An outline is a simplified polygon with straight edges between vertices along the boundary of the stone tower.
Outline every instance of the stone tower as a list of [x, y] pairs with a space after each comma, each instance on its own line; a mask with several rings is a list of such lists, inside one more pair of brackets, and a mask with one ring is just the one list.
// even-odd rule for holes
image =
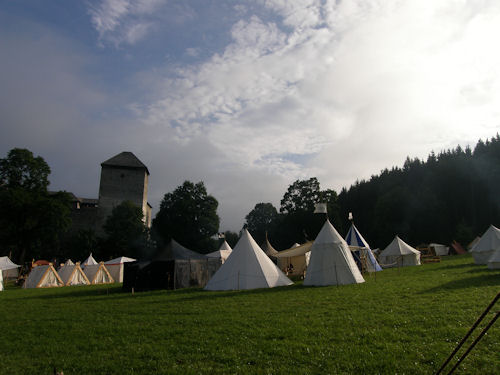
[[121, 153], [101, 163], [101, 174], [99, 192], [99, 205], [100, 217], [103, 223], [107, 215], [111, 214], [112, 209], [125, 200], [129, 200], [142, 209], [145, 224], [149, 227], [151, 226], [151, 207], [147, 201], [149, 172], [147, 167], [131, 152], [121, 152]]

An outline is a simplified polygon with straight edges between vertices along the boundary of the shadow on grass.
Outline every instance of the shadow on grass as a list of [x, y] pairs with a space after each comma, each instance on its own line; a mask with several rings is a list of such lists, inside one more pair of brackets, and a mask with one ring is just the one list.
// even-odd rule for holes
[[[480, 276], [475, 276], [452, 281], [443, 284], [439, 286], [428, 289], [420, 292], [420, 294], [431, 293], [448, 290], [462, 289], [474, 287], [494, 286], [496, 285], [500, 286], [500, 273], [497, 271], [491, 271], [491, 274], [484, 274]], [[472, 270], [469, 272], [473, 273], [477, 272], [476, 270]], [[485, 271], [483, 268], [481, 271]]]

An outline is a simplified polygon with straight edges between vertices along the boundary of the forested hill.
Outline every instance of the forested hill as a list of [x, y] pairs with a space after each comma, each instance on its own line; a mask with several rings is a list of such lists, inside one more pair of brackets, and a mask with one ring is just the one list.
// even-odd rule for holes
[[436, 242], [450, 245], [452, 240], [457, 240], [465, 247], [472, 239], [481, 234], [491, 225], [500, 226], [500, 138], [498, 134], [490, 140], [479, 141], [474, 149], [457, 147], [437, 154], [431, 153], [426, 161], [407, 158], [402, 168], [385, 169], [378, 176], [372, 176], [369, 181], [359, 181], [348, 189], [343, 189], [339, 195], [340, 217], [347, 217], [349, 211], [353, 213], [356, 226], [370, 242], [370, 246], [383, 248], [387, 246], [396, 234], [411, 245], [416, 246], [422, 243]]

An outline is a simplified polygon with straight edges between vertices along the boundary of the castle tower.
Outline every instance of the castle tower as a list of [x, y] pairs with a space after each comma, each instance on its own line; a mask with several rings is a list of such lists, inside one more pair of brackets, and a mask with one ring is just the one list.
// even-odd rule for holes
[[147, 201], [149, 172], [147, 167], [131, 152], [121, 152], [121, 153], [101, 163], [101, 174], [99, 192], [99, 207], [101, 219], [104, 220], [107, 216], [111, 214], [112, 209], [125, 200], [129, 200], [142, 209], [144, 217], [144, 221], [148, 228], [151, 226], [151, 207]]

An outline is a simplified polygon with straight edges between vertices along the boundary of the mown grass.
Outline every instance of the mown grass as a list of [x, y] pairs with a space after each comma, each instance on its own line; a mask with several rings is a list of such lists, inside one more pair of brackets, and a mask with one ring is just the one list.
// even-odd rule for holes
[[[68, 374], [188, 374], [192, 373], [323, 374], [431, 374], [437, 369], [500, 289], [500, 272], [475, 265], [469, 255], [445, 258], [441, 263], [383, 271], [374, 276], [366, 276], [367, 283], [358, 285], [310, 288], [297, 283], [290, 287], [251, 291], [207, 292], [197, 289], [135, 293], [123, 293], [119, 286], [71, 287], [35, 290], [8, 289], [0, 294], [0, 374], [50, 374], [54, 366]], [[500, 374], [500, 324], [496, 324], [466, 359], [458, 373]]]

